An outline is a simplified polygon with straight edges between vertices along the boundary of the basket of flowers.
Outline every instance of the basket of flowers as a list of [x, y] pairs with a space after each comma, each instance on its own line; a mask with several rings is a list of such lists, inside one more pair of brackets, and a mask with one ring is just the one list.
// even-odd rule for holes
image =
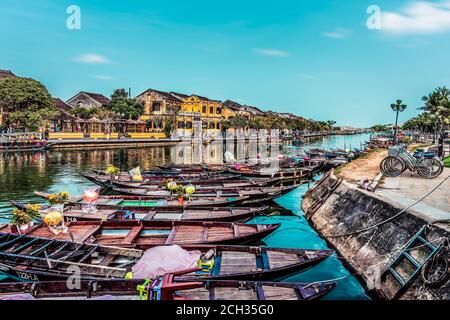
[[58, 234], [62, 232], [67, 232], [67, 228], [64, 223], [64, 217], [63, 213], [64, 209], [63, 208], [63, 204], [58, 204], [56, 205], [51, 207], [44, 212], [43, 221], [53, 233], [57, 235]]
[[33, 226], [34, 220], [39, 217], [39, 213], [40, 205], [38, 204], [33, 205], [31, 204], [27, 204], [24, 209], [13, 209], [11, 218], [10, 223], [11, 221], [11, 233], [21, 233], [26, 231]]

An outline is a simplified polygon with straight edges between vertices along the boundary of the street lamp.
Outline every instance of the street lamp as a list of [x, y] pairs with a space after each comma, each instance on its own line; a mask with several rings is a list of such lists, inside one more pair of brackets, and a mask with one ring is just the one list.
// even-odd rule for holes
[[396, 118], [394, 130], [394, 144], [397, 144], [397, 132], [398, 120], [399, 112], [403, 112], [407, 107], [407, 105], [406, 104], [402, 104], [402, 100], [398, 99], [395, 104], [391, 104], [391, 107], [394, 112], [396, 112]]

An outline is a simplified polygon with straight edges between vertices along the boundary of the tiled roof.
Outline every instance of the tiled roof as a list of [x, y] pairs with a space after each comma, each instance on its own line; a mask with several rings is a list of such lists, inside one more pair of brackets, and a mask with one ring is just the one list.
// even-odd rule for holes
[[101, 94], [88, 92], [80, 92], [82, 93], [89, 96], [90, 97], [96, 101], [103, 105], [109, 105], [111, 101], [110, 99], [105, 96]]
[[179, 99], [184, 99], [189, 97], [190, 96], [185, 94], [174, 92], [170, 92], [170, 96], [171, 95]]
[[137, 98], [144, 94], [148, 92], [153, 92], [157, 93], [161, 95], [165, 98], [171, 100], [179, 102], [181, 102], [181, 99], [172, 94], [168, 92], [157, 90], [149, 88], [140, 94], [135, 98]]
[[95, 101], [102, 105], [109, 105], [111, 102], [111, 100], [105, 96], [101, 94], [82, 91], [81, 91], [66, 101], [68, 103], [80, 95], [84, 95], [89, 97]]
[[58, 98], [53, 98], [56, 107], [61, 110], [65, 110], [65, 111], [73, 109], [72, 106], [71, 106], [62, 100]]
[[223, 102], [222, 106], [230, 109], [234, 111], [242, 111], [242, 108], [243, 106], [236, 102], [231, 100], [227, 100]]
[[16, 77], [16, 75], [9, 70], [0, 70], [0, 79], [10, 77]]

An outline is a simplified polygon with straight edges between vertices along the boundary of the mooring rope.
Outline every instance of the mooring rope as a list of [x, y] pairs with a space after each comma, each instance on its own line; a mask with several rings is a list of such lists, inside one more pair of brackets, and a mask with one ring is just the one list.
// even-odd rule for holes
[[435, 187], [422, 197], [418, 200], [413, 203], [414, 204], [409, 205], [399, 212], [393, 216], [383, 221], [368, 227], [364, 228], [360, 230], [346, 233], [337, 235], [330, 235], [322, 234], [324, 237], [335, 238], [353, 235], [361, 233], [366, 232], [374, 228], [384, 224], [396, 218], [412, 207], [423, 201], [423, 200], [434, 192], [440, 187], [442, 186], [444, 182], [448, 180], [450, 177], [450, 175], [449, 175], [444, 179]]

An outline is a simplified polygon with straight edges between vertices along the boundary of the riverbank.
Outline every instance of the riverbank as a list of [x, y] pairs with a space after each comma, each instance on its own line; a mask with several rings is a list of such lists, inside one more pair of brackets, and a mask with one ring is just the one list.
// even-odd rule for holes
[[416, 243], [406, 256], [402, 253], [407, 243], [424, 227], [426, 231], [420, 236], [435, 247], [445, 238], [449, 237], [450, 210], [448, 192], [450, 185], [450, 169], [445, 170], [439, 178], [431, 180], [421, 179], [408, 173], [396, 178], [385, 178], [375, 193], [360, 189], [354, 181], [374, 174], [376, 165], [384, 153], [380, 150], [359, 161], [360, 170], [353, 164], [343, 167], [337, 175], [332, 172], [326, 176], [313, 188], [306, 193], [302, 203], [302, 207], [310, 223], [343, 258], [358, 279], [374, 296], [384, 299], [446, 299], [450, 293], [450, 284], [448, 280], [437, 287], [425, 287], [419, 273], [416, 273], [410, 284], [401, 285], [392, 272], [384, 273], [394, 260], [400, 255], [399, 263], [391, 267], [406, 280], [416, 270], [410, 257], [421, 265], [432, 252], [423, 252], [428, 246], [423, 244], [421, 249]]

